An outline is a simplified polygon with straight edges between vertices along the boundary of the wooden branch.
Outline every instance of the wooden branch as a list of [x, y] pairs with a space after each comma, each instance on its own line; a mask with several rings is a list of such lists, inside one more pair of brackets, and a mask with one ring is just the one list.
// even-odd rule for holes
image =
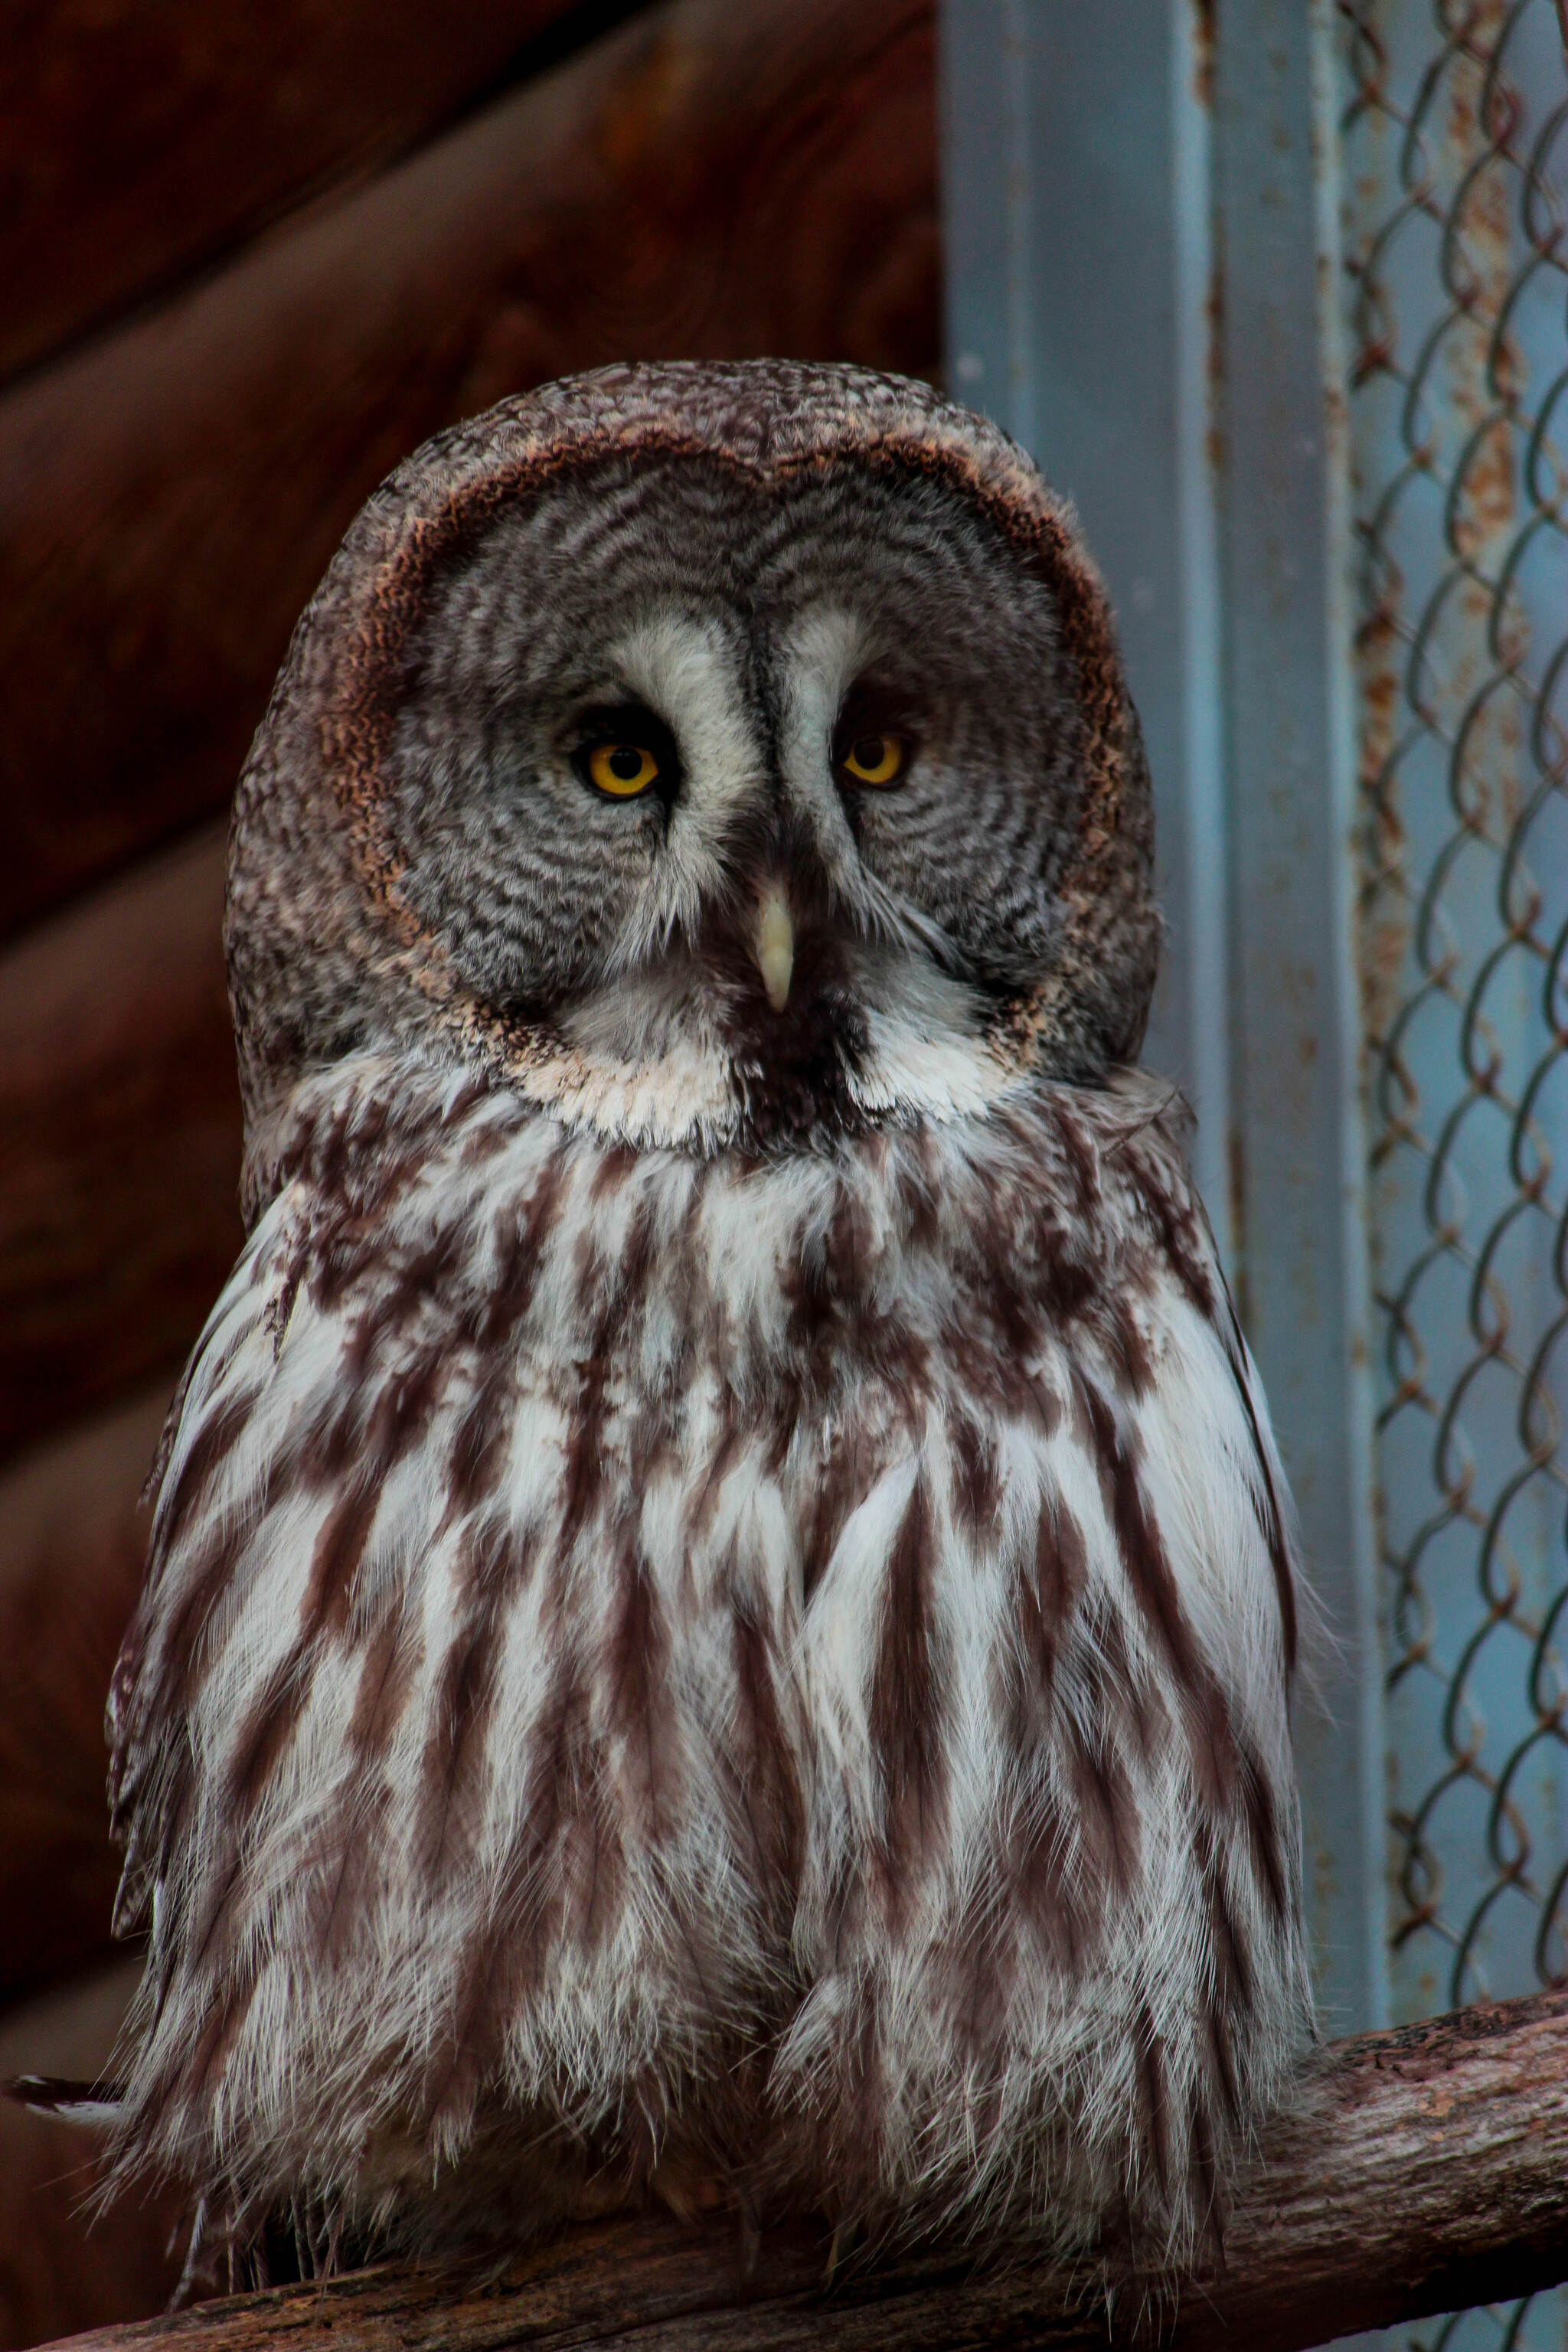
[[275, 233], [199, 289], [17, 385], [0, 404], [0, 777], [8, 854], [0, 872], [0, 934], [226, 803], [294, 623], [351, 515], [390, 467], [442, 424], [550, 375], [617, 358], [776, 353], [853, 358], [916, 373], [936, 367], [939, 351], [932, 0], [668, 0], [367, 185]]
[[1226, 2235], [1226, 2264], [1190, 2282], [1138, 2332], [1136, 2298], [1124, 2298], [1109, 2329], [1102, 2303], [1021, 2259], [984, 2274], [930, 2258], [850, 2268], [825, 2293], [823, 2242], [807, 2232], [765, 2236], [750, 2282], [742, 2279], [734, 2235], [689, 2232], [648, 2217], [583, 2231], [527, 2258], [489, 2291], [427, 2273], [379, 2269], [317, 2286], [230, 2299], [178, 2315], [75, 2338], [76, 2352], [116, 2352], [178, 2343], [195, 2352], [258, 2352], [286, 2342], [291, 2352], [501, 2352], [505, 2347], [637, 2347], [637, 2352], [744, 2352], [744, 2347], [799, 2347], [801, 2352], [871, 2352], [871, 2347], [1036, 2347], [1053, 2352], [1097, 2352], [1161, 2335], [1178, 2352], [1262, 2346], [1289, 2352], [1351, 2332], [1536, 2290], [1568, 2275], [1568, 1994], [1547, 1994], [1335, 2044], [1308, 2073], [1300, 2111], [1277, 2122], [1238, 2197]]
[[468, 0], [458, 9], [430, 0], [273, 0], [215, 13], [206, 0], [50, 0], [49, 6], [9, 11], [0, 88], [0, 152], [6, 158], [0, 209], [0, 375], [36, 362], [56, 345], [218, 256], [295, 201], [335, 178], [374, 167], [409, 145], [505, 69], [521, 45], [562, 14], [569, 0]]
[[[0, 1455], [164, 1369], [173, 1380], [243, 1241], [237, 1199], [241, 1119], [220, 938], [225, 847], [221, 824], [118, 881], [0, 955]], [[94, 1737], [94, 1772], [101, 1768], [101, 1743]]]
[[120, 1857], [108, 1834], [103, 1700], [121, 1641], [141, 1582], [148, 1526], [139, 1500], [168, 1402], [168, 1384], [160, 1382], [101, 1421], [87, 1425], [13, 1466], [0, 1480], [0, 1995], [6, 1998], [107, 1951]]
[[[0, 2347], [28, 2346], [71, 2330], [124, 2321], [164, 2309], [178, 2280], [178, 2209], [168, 2194], [151, 2206], [131, 2198], [89, 2230], [82, 2207], [99, 2179], [99, 2153], [78, 2126], [0, 2098]], [[28, 2072], [91, 2079], [108, 2065], [137, 1972], [136, 1961], [123, 1953], [107, 1967], [8, 2009], [0, 2019], [0, 2079]]]

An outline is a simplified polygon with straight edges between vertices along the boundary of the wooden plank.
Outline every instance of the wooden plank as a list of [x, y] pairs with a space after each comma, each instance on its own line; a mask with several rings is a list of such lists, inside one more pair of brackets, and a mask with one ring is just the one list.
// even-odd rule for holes
[[565, 14], [591, 21], [611, 12], [569, 7], [569, 0], [470, 0], [456, 10], [429, 0], [264, 0], [216, 8], [204, 0], [37, 0], [8, 10], [0, 74], [0, 378], [37, 362], [55, 347], [207, 263], [318, 187], [379, 164], [412, 144], [496, 79], [524, 62], [517, 53]]
[[177, 1370], [244, 1238], [237, 1204], [241, 1120], [220, 939], [225, 846], [221, 824], [119, 879], [0, 955], [0, 1456], [161, 1369]]
[[1554, 1992], [1334, 2044], [1308, 2072], [1300, 2106], [1271, 2125], [1226, 2225], [1224, 2254], [1173, 2295], [1131, 2291], [1118, 2301], [1113, 2324], [1083, 2277], [1066, 2278], [1022, 2256], [991, 2267], [931, 2257], [847, 2264], [829, 2291], [824, 2285], [825, 2240], [807, 2231], [764, 2233], [752, 2274], [742, 2275], [737, 2231], [688, 2231], [647, 2216], [582, 2231], [525, 2257], [500, 2284], [483, 2287], [432, 2271], [373, 2270], [324, 2284], [229, 2299], [163, 2319], [76, 2338], [76, 2352], [147, 2352], [178, 2343], [185, 2352], [502, 2352], [506, 2347], [637, 2347], [637, 2352], [871, 2351], [871, 2347], [1049, 2347], [1049, 2352], [1105, 2352], [1160, 2338], [1175, 2352], [1214, 2352], [1247, 2344], [1294, 2352], [1343, 2334], [1536, 2290], [1568, 2274], [1568, 1995]]
[[0, 407], [0, 795], [10, 851], [0, 877], [0, 933], [224, 803], [295, 619], [355, 507], [397, 458], [440, 425], [544, 377], [619, 357], [791, 352], [929, 372], [937, 365], [939, 302], [931, 0], [668, 0], [405, 163], [259, 246], [211, 282], [15, 389]]
[[103, 1707], [113, 1664], [141, 1582], [148, 1524], [140, 1501], [170, 1397], [161, 1383], [13, 1466], [0, 1479], [0, 1996], [9, 1997], [106, 1951], [120, 1860], [109, 1838]]

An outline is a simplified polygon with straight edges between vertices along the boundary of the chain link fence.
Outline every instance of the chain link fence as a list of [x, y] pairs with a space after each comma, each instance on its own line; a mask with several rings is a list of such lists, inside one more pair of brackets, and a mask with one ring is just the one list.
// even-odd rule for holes
[[[1360, 929], [1380, 1383], [1377, 1452], [1387, 1699], [1393, 1998], [1399, 2019], [1568, 1979], [1568, 93], [1552, 0], [1341, 0], [1345, 105], [1342, 120], [1355, 538], [1363, 836]], [[1500, 2311], [1461, 2315], [1424, 2336], [1426, 2346], [1562, 2345], [1568, 2304], [1560, 2294]]]

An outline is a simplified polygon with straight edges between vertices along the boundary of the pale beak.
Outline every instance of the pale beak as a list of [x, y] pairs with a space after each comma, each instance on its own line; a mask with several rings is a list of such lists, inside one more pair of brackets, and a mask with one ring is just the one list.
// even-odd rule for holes
[[794, 963], [795, 931], [787, 900], [780, 884], [770, 880], [761, 887], [753, 951], [770, 1005], [775, 1013], [784, 1011], [789, 994]]

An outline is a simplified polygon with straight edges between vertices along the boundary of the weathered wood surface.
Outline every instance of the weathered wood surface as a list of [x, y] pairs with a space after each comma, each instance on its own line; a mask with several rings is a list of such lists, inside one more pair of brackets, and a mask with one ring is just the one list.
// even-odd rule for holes
[[14, 1465], [0, 1477], [0, 1999], [106, 1951], [120, 1859], [108, 1836], [104, 1697], [120, 1643], [141, 1583], [148, 1524], [140, 1499], [168, 1402], [169, 1388], [162, 1383]]
[[216, 7], [207, 0], [38, 0], [7, 9], [0, 53], [0, 376], [38, 361], [61, 342], [164, 288], [331, 180], [371, 169], [408, 146], [497, 78], [526, 66], [526, 45], [567, 14], [590, 20], [616, 12], [559, 0], [468, 0], [457, 9], [435, 0], [258, 0]]
[[184, 296], [18, 384], [0, 404], [0, 794], [9, 853], [0, 874], [0, 935], [226, 802], [295, 619], [356, 506], [389, 467], [438, 425], [547, 376], [621, 357], [790, 352], [929, 372], [939, 355], [938, 244], [931, 0], [667, 0], [353, 194], [321, 205]]
[[176, 1372], [243, 1241], [238, 1208], [239, 1103], [220, 938], [225, 847], [222, 823], [122, 877], [0, 954], [0, 1457], [160, 1370]]
[[1138, 2297], [1127, 2297], [1109, 2329], [1103, 2304], [1022, 2259], [985, 2273], [931, 2260], [849, 2268], [825, 2292], [822, 2242], [810, 2234], [763, 2238], [752, 2276], [743, 2279], [733, 2233], [692, 2233], [649, 2218], [589, 2229], [527, 2259], [489, 2292], [428, 2273], [374, 2270], [328, 2284], [225, 2300], [181, 2315], [74, 2338], [77, 2352], [119, 2352], [178, 2344], [192, 2352], [262, 2352], [267, 2346], [333, 2347], [335, 2352], [502, 2352], [502, 2347], [633, 2345], [643, 2352], [742, 2352], [742, 2347], [799, 2347], [801, 2352], [871, 2352], [871, 2347], [1048, 2347], [1048, 2352], [1089, 2352], [1160, 2336], [1178, 2352], [1257, 2346], [1289, 2352], [1350, 2332], [1527, 2292], [1568, 2275], [1568, 1994], [1548, 1994], [1335, 2044], [1311, 2071], [1300, 2110], [1275, 2124], [1229, 2221], [1225, 2264], [1189, 2283], [1171, 2307], [1148, 2307], [1137, 2336]]

